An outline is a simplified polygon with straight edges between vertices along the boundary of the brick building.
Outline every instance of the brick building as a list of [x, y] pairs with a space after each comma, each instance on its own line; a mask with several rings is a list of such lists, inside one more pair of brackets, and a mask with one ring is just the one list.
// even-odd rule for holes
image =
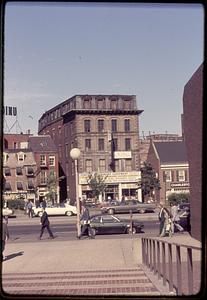
[[[59, 177], [58, 168], [58, 153], [54, 143], [50, 136], [34, 136], [27, 134], [4, 134], [3, 157], [4, 192], [3, 196], [5, 200], [22, 198], [26, 200], [32, 200], [33, 203], [36, 200], [42, 201], [45, 196], [48, 192], [47, 181], [48, 176], [52, 173], [57, 178]], [[57, 198], [57, 202], [59, 202], [59, 181], [56, 182]]]
[[[203, 151], [202, 153], [203, 143], [202, 122], [204, 117], [203, 114], [203, 65], [201, 65], [196, 71], [187, 83], [184, 88], [183, 101], [183, 129], [184, 137], [187, 149], [187, 154], [189, 162], [190, 190], [191, 219], [192, 235], [195, 238], [201, 240], [202, 224], [202, 211], [206, 212], [202, 207], [202, 163]], [[206, 199], [204, 198], [205, 203], [203, 202], [204, 207], [206, 207]], [[207, 216], [203, 214], [204, 219]]]
[[107, 186], [105, 197], [118, 198], [119, 200], [122, 196], [135, 197], [137, 192], [137, 187], [136, 182], [140, 179], [139, 142], [139, 122], [138, 118], [142, 111], [137, 109], [136, 96], [132, 95], [76, 95], [44, 113], [39, 121], [39, 134], [50, 134], [59, 151], [60, 171], [60, 176], [66, 176], [67, 180], [66, 187], [62, 186], [61, 193], [62, 201], [66, 198], [75, 199], [75, 180], [74, 163], [70, 157], [69, 153], [72, 148], [76, 147], [80, 149], [81, 153], [78, 163], [79, 182], [79, 196], [90, 197], [91, 191], [87, 183], [88, 173], [97, 172], [108, 176], [106, 180]]
[[151, 164], [156, 172], [159, 180], [161, 189], [159, 191], [155, 191], [155, 199], [159, 202], [166, 203], [168, 196], [172, 193], [189, 193], [189, 167], [187, 159], [186, 148], [184, 142], [156, 142], [151, 140], [150, 146], [147, 159], [147, 162]]

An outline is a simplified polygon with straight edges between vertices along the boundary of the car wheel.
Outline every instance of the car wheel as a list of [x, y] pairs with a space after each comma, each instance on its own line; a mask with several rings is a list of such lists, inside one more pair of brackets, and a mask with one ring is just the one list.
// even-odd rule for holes
[[67, 211], [66, 214], [66, 216], [72, 216], [73, 214], [71, 211]]
[[40, 211], [40, 213], [39, 211], [37, 215], [40, 217], [42, 217], [43, 213], [43, 212]]
[[110, 215], [113, 215], [115, 211], [113, 210], [115, 209], [109, 209], [108, 212]]
[[136, 228], [134, 227], [132, 227], [132, 233], [131, 231], [131, 227], [128, 227], [127, 230], [128, 235], [129, 234], [133, 233], [131, 234], [136, 234]]
[[90, 236], [95, 236], [96, 234], [96, 229], [91, 227], [90, 230]]
[[140, 212], [138, 213], [144, 214], [146, 212], [144, 211], [146, 210], [142, 209], [138, 211]]

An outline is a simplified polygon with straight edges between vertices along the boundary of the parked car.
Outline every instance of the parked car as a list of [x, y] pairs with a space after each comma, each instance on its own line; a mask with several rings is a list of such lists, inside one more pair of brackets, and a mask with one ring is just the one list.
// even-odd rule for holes
[[191, 231], [190, 218], [190, 210], [189, 208], [185, 208], [185, 210], [180, 210], [179, 212], [179, 216], [180, 218], [179, 223], [183, 228], [184, 230], [189, 232]]
[[190, 209], [190, 203], [180, 203], [178, 206], [178, 211], [185, 211], [186, 209]]
[[[113, 234], [124, 233], [131, 233], [131, 223], [129, 219], [127, 220], [122, 219], [112, 215], [100, 214], [95, 215], [91, 216], [90, 222], [90, 226], [93, 231], [93, 234], [110, 234], [115, 233]], [[133, 234], [141, 232], [144, 226], [143, 223], [136, 221], [132, 220], [132, 232]]]
[[6, 208], [3, 208], [2, 212], [3, 216], [8, 216], [8, 217], [13, 215], [13, 213], [14, 213], [12, 209], [9, 209], [8, 207], [4, 207]]
[[[46, 211], [48, 215], [52, 216], [53, 215], [63, 215], [70, 216], [75, 215], [77, 214], [77, 210], [76, 206], [74, 206], [67, 204], [62, 204], [60, 205], [50, 205], [46, 207]], [[37, 216], [41, 217], [43, 213], [43, 208], [39, 207], [35, 208], [33, 208], [33, 212], [34, 216]]]
[[130, 213], [131, 210], [133, 213], [137, 212], [141, 213], [150, 212], [154, 212], [156, 207], [156, 205], [152, 203], [144, 203], [140, 202], [137, 200], [129, 200], [120, 202], [117, 201], [112, 204], [110, 204], [101, 208], [102, 213], [108, 213], [114, 215], [112, 214], [119, 213]]

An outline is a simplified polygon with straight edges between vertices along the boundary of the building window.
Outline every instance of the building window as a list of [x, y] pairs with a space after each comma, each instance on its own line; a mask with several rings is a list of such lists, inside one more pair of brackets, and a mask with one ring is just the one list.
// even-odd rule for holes
[[17, 149], [17, 142], [14, 142], [14, 147], [13, 145], [14, 149]]
[[106, 164], [105, 159], [100, 159], [99, 162], [99, 171], [101, 172], [105, 172], [106, 170]]
[[99, 139], [98, 140], [98, 150], [100, 151], [104, 151], [104, 140], [105, 139], [101, 138]]
[[22, 182], [17, 182], [17, 190], [23, 190], [23, 186]]
[[9, 162], [8, 161], [9, 155], [6, 153], [5, 152], [3, 156], [4, 162], [5, 163]]
[[40, 184], [46, 184], [46, 171], [41, 171], [40, 176]]
[[116, 119], [112, 119], [111, 122], [111, 131], [113, 132], [117, 132], [117, 120]]
[[83, 101], [83, 108], [85, 109], [89, 109], [90, 107], [90, 101], [91, 100], [87, 99]]
[[55, 166], [55, 156], [49, 156], [49, 166]]
[[98, 100], [97, 101], [97, 109], [104, 109], [104, 100], [100, 99]]
[[24, 160], [26, 156], [24, 153], [21, 152], [17, 154], [18, 160], [19, 161], [24, 161]]
[[46, 156], [44, 155], [40, 155], [40, 165], [42, 166], [46, 166]]
[[124, 122], [124, 126], [125, 132], [130, 132], [130, 119], [125, 119]]
[[118, 150], [118, 139], [117, 138], [113, 138], [112, 143], [113, 141], [113, 150], [116, 151]]
[[85, 151], [87, 151], [91, 150], [91, 139], [85, 139]]
[[91, 124], [90, 120], [84, 120], [84, 132], [90, 132], [91, 130]]
[[181, 182], [185, 181], [185, 170], [178, 170], [178, 181]]
[[5, 182], [4, 189], [6, 191], [11, 191], [11, 186], [10, 182]]
[[4, 173], [5, 176], [11, 176], [11, 173], [10, 168], [5, 168]]
[[34, 184], [32, 180], [28, 180], [27, 187], [28, 185], [28, 189], [34, 189]]
[[21, 167], [17, 167], [16, 170], [16, 175], [22, 175], [23, 173], [22, 172], [22, 168]]
[[98, 132], [103, 132], [104, 130], [104, 120], [100, 119], [98, 121]]
[[86, 172], [90, 173], [91, 171], [92, 173], [92, 160], [90, 159], [86, 159], [85, 164], [85, 168]]
[[114, 159], [115, 165], [115, 171], [118, 172], [120, 171], [120, 163], [119, 165], [120, 160], [116, 159], [115, 161]]
[[125, 141], [125, 151], [127, 151], [131, 150], [131, 139], [130, 138], [126, 138]]
[[33, 167], [29, 166], [27, 168], [27, 175], [34, 175], [34, 171]]
[[117, 108], [117, 100], [111, 100], [111, 104], [110, 102], [111, 106], [112, 111], [113, 110], [116, 110]]
[[130, 100], [124, 100], [124, 109], [130, 109], [131, 108], [131, 104]]
[[166, 182], [171, 182], [172, 180], [172, 174], [171, 170], [167, 170], [163, 172], [163, 181]]
[[125, 171], [131, 171], [132, 169], [132, 160], [130, 159], [125, 159]]

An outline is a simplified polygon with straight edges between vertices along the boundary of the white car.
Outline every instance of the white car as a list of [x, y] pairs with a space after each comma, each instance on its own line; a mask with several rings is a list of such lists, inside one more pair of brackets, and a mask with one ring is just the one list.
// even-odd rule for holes
[[[47, 206], [45, 210], [46, 210], [47, 214], [51, 216], [56, 215], [63, 215], [70, 216], [75, 215], [77, 214], [77, 210], [76, 206], [69, 205], [65, 204], [66, 205], [61, 205]], [[39, 207], [37, 208], [33, 208], [34, 215], [37, 216], [41, 217], [43, 213], [43, 208]]]
[[8, 208], [8, 207], [4, 208], [3, 208], [2, 212], [3, 216], [9, 216], [13, 215], [13, 210]]

